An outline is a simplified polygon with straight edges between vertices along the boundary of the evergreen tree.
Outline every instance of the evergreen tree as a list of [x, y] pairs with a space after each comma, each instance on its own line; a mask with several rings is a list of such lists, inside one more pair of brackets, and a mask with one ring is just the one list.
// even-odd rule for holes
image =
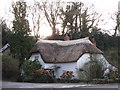
[[29, 36], [30, 32], [29, 24], [27, 19], [26, 18], [27, 14], [26, 16], [26, 9], [27, 5], [26, 7], [26, 2], [22, 1], [17, 1], [16, 3], [12, 4], [14, 17], [13, 23], [13, 27], [12, 31], [13, 35], [12, 36], [11, 35], [9, 39], [12, 55], [16, 58], [18, 58], [20, 62], [20, 67], [26, 57], [28, 57], [30, 51], [33, 43], [32, 40], [33, 42], [33, 38]]
[[52, 34], [51, 39], [54, 39], [59, 33], [58, 28], [57, 30], [57, 26], [61, 23], [58, 22], [60, 22], [59, 15], [60, 12], [59, 11], [61, 6], [60, 5], [60, 1], [56, 2], [50, 2], [52, 3], [48, 2], [43, 2], [42, 8], [43, 6], [43, 12], [48, 23], [52, 31]]
[[2, 34], [2, 46], [4, 46], [7, 42], [8, 37], [8, 33], [7, 33], [9, 29], [6, 24], [4, 20], [3, 22], [0, 23], [0, 28], [2, 31], [1, 30]]

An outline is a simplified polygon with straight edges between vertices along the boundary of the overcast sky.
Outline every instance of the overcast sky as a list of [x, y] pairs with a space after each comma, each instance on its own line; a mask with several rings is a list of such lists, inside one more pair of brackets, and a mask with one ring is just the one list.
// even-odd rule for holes
[[[102, 28], [107, 29], [112, 29], [114, 25], [113, 21], [111, 20], [110, 19], [111, 15], [118, 11], [118, 3], [120, 0], [60, 0], [63, 1], [79, 1], [80, 3], [80, 1], [85, 3], [86, 4], [94, 4], [95, 6], [96, 11], [97, 11], [102, 14], [102, 18], [106, 20], [103, 22]], [[9, 7], [10, 8], [12, 2], [15, 1], [19, 1], [17, 0], [0, 0], [0, 19], [2, 17], [6, 19], [8, 22], [9, 24], [11, 20], [12, 19], [9, 12], [10, 11]], [[26, 1], [29, 3], [32, 3], [34, 0], [23, 0]], [[42, 1], [40, 0], [35, 0], [37, 1]], [[58, 0], [53, 0], [56, 1]], [[50, 1], [52, 0], [48, 0]]]

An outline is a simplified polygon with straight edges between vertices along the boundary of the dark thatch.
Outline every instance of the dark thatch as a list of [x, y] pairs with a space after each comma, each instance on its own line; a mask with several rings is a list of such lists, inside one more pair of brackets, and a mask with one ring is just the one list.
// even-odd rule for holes
[[[36, 53], [40, 53], [41, 56], [44, 61], [44, 62], [49, 63], [64, 63], [75, 62], [85, 53], [95, 53], [102, 54], [103, 52], [93, 45], [88, 41], [82, 42], [84, 41], [76, 43], [76, 41], [75, 40], [65, 41], [54, 41], [48, 40], [50, 41], [46, 40], [41, 40], [39, 41], [38, 41], [32, 49], [31, 52], [31, 54]], [[81, 39], [77, 40], [80, 41], [80, 40]], [[66, 43], [65, 45], [63, 44]]]

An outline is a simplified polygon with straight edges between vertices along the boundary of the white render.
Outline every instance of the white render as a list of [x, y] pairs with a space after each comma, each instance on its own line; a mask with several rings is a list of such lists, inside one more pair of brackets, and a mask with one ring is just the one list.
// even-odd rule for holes
[[[73, 71], [73, 75], [76, 76], [73, 78], [79, 78], [78, 74], [78, 70], [82, 68], [85, 64], [86, 63], [90, 61], [90, 54], [88, 53], [83, 54], [77, 61], [78, 62], [64, 63], [45, 63], [43, 59], [42, 59], [40, 54], [38, 53], [34, 54], [32, 54], [29, 60], [33, 60], [31, 61], [35, 60], [35, 56], [39, 56], [38, 61], [39, 59], [39, 61], [42, 66], [42, 68], [47, 69], [51, 69], [51, 67], [54, 71], [54, 74], [56, 78], [60, 78], [60, 77], [64, 71]], [[104, 57], [102, 54], [94, 54], [98, 60], [100, 60], [103, 64], [104, 67], [103, 67], [105, 71], [104, 74], [105, 75], [108, 73], [110, 72], [108, 72], [110, 67], [112, 66], [112, 68], [116, 68], [109, 64], [109, 63]], [[56, 66], [57, 66], [60, 68], [52, 68]]]
[[[87, 53], [83, 55], [78, 59], [77, 64], [78, 68], [82, 68], [84, 65], [86, 63], [90, 61], [90, 55], [91, 54]], [[92, 54], [95, 55], [96, 60], [98, 60], [103, 63], [104, 68], [109, 68], [111, 66], [107, 60], [106, 60], [102, 54]]]
[[35, 60], [35, 56], [39, 56], [38, 60], [42, 66], [43, 69], [45, 65], [45, 64], [42, 58], [41, 59], [41, 55], [39, 53], [33, 54], [32, 54], [30, 58], [28, 59], [34, 61]]

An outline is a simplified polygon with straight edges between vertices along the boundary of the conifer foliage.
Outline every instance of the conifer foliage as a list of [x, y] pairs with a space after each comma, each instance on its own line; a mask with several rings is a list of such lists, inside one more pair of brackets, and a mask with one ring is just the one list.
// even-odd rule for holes
[[33, 42], [32, 43], [33, 39], [33, 38], [29, 36], [30, 32], [29, 24], [27, 18], [26, 20], [27, 14], [26, 6], [27, 8], [26, 2], [22, 1], [17, 1], [17, 2], [12, 4], [13, 11], [14, 17], [12, 31], [13, 35], [11, 35], [10, 40], [9, 39], [10, 43], [11, 49], [10, 47], [13, 56], [16, 58], [18, 58], [20, 61], [20, 67], [26, 57], [28, 56], [32, 46]]

